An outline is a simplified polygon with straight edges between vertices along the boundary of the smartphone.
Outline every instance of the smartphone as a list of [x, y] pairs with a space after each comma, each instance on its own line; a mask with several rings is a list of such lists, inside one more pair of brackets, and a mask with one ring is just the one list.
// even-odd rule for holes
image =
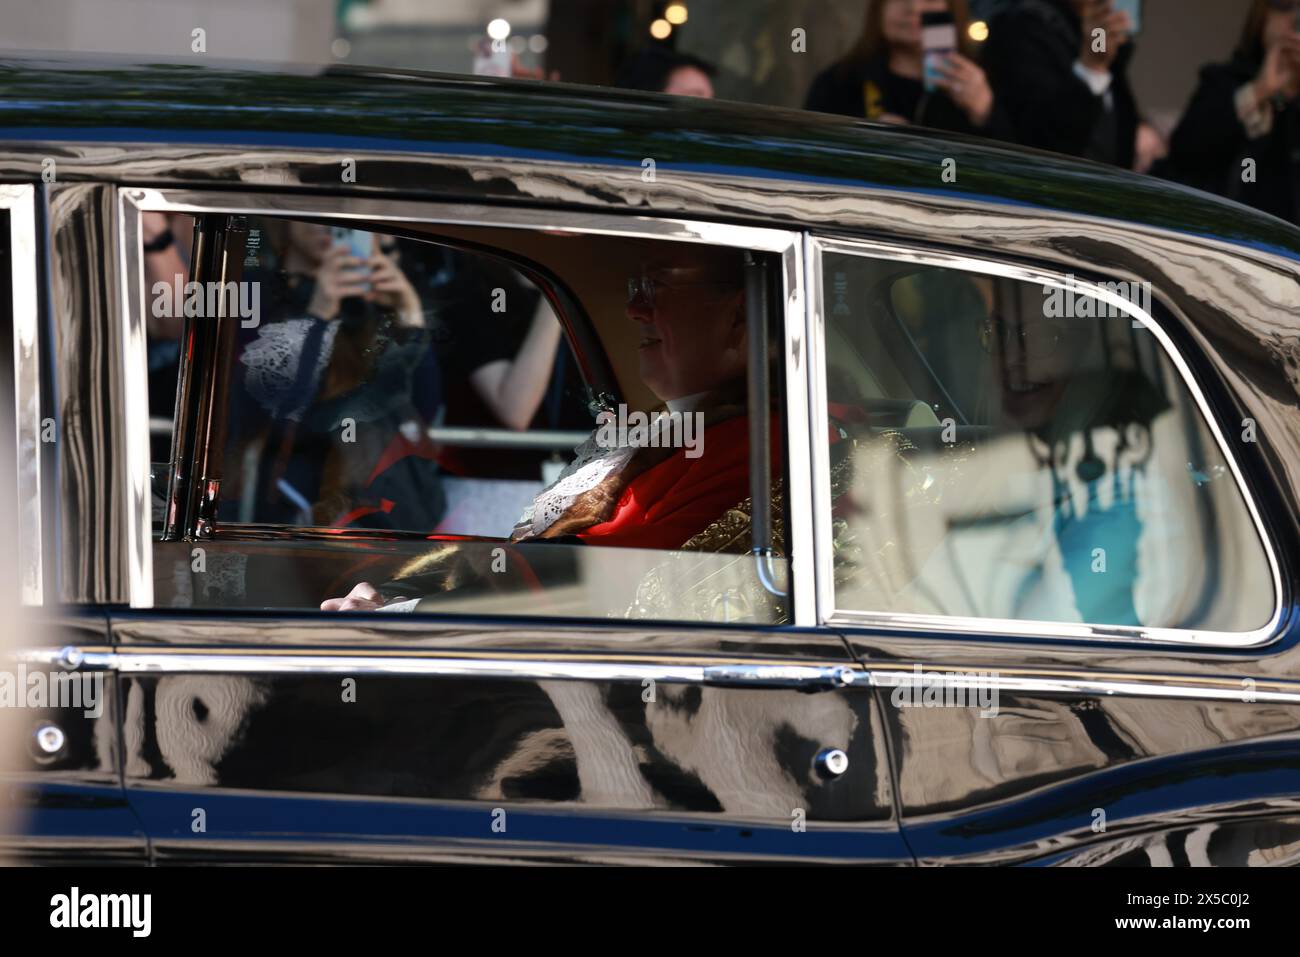
[[365, 231], [343, 227], [331, 227], [331, 233], [334, 243], [347, 246], [351, 255], [362, 260], [367, 260], [372, 256], [374, 247], [374, 235]]
[[335, 245], [345, 245], [353, 257], [367, 262], [373, 254], [375, 238], [373, 234], [366, 231], [342, 227], [331, 227], [331, 236]]
[[927, 92], [934, 92], [941, 77], [939, 67], [945, 57], [957, 50], [958, 44], [956, 24], [950, 12], [944, 11], [923, 13], [921, 37], [923, 54], [923, 73], [924, 87]]
[[1141, 24], [1142, 0], [1112, 0], [1113, 9], [1118, 12], [1127, 12], [1131, 25], [1130, 35], [1136, 36], [1140, 32]]

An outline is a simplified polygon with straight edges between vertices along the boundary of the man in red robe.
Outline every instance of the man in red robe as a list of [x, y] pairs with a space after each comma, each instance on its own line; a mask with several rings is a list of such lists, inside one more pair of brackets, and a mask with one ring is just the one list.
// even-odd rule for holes
[[[536, 500], [512, 533], [511, 540], [560, 539], [630, 548], [671, 549], [681, 546], [749, 496], [749, 428], [745, 405], [747, 355], [746, 312], [740, 251], [694, 246], [688, 254], [655, 262], [630, 281], [626, 316], [639, 326], [638, 354], [640, 378], [671, 414], [692, 416], [700, 428], [696, 450], [641, 436], [641, 441], [618, 445], [599, 442], [600, 428], [578, 451], [578, 458]], [[373, 610], [385, 603], [377, 588], [363, 581], [346, 597], [322, 602], [323, 610]], [[780, 463], [779, 429], [774, 422], [772, 448], [774, 468]], [[662, 438], [663, 421], [650, 429]]]

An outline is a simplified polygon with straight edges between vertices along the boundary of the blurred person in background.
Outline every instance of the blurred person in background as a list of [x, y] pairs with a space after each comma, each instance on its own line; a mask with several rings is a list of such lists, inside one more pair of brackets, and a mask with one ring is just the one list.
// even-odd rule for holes
[[[1239, 44], [1229, 62], [1207, 66], [1201, 71], [1199, 84], [1182, 119], [1172, 136], [1168, 175], [1187, 184], [1231, 198], [1300, 225], [1300, 85], [1300, 0], [1253, 0]], [[1248, 159], [1254, 159], [1253, 176], [1248, 174]]]
[[[992, 19], [985, 57], [991, 81], [1014, 126], [1016, 140], [1022, 144], [1146, 172], [1165, 152], [1164, 140], [1153, 127], [1141, 121], [1127, 73], [1132, 56], [1131, 23], [1127, 13], [1115, 10], [1112, 0], [1023, 0]], [[1096, 30], [1104, 31], [1102, 44], [1093, 36]]]
[[[153, 301], [156, 282], [163, 282], [170, 286], [183, 286], [189, 271], [194, 225], [192, 217], [182, 214], [147, 211], [141, 215], [141, 236], [146, 295], [149, 301]], [[146, 313], [149, 410], [151, 417], [172, 420], [174, 413], [180, 355], [180, 342], [184, 327], [184, 317], [171, 315], [151, 308]], [[170, 452], [170, 432], [155, 434], [151, 433], [151, 462], [166, 462]]]
[[[319, 526], [431, 530], [441, 516], [444, 503], [433, 446], [424, 434], [442, 404], [442, 380], [425, 309], [388, 238], [360, 233], [368, 242], [368, 258], [356, 254], [361, 244], [338, 241], [328, 226], [298, 221], [263, 220], [259, 226], [269, 242], [259, 244], [258, 265], [245, 271], [245, 279], [262, 285], [259, 325], [238, 331], [238, 354], [232, 370], [230, 432], [227, 439], [227, 461], [247, 464], [229, 481], [231, 495], [222, 503], [226, 519]], [[343, 422], [356, 422], [355, 438], [344, 436]]]
[[[899, 124], [916, 124], [944, 130], [1008, 139], [1012, 130], [986, 75], [977, 61], [969, 33], [970, 19], [967, 0], [868, 0], [863, 32], [853, 49], [814, 80], [805, 102], [805, 109]], [[928, 92], [923, 81], [922, 14], [950, 12], [956, 27], [959, 48], [940, 67], [935, 91]]]
[[[260, 226], [269, 239], [256, 267], [244, 276], [262, 284], [262, 321], [254, 329], [240, 329], [240, 349], [232, 378], [235, 409], [228, 461], [258, 460], [251, 489], [232, 489], [229, 508], [256, 508], [237, 520], [328, 526], [433, 530], [445, 512], [441, 450], [428, 437], [429, 426], [443, 422], [449, 384], [465, 382], [500, 425], [526, 430], [544, 404], [563, 330], [548, 305], [523, 297], [528, 319], [508, 324], [486, 322], [497, 288], [515, 287], [504, 269], [494, 269], [485, 257], [444, 254], [443, 247], [371, 233], [344, 243], [325, 225], [296, 221], [264, 220]], [[351, 439], [341, 439], [341, 424], [349, 419], [362, 426]], [[357, 258], [353, 242], [370, 247], [368, 259]]]
[[[442, 425], [515, 430], [589, 430], [592, 420], [584, 381], [569, 348], [562, 343], [562, 326], [539, 287], [505, 262], [450, 247], [411, 240], [398, 240], [405, 269], [433, 315], [434, 344], [444, 381], [446, 410]], [[533, 480], [551, 455], [542, 449], [446, 446], [439, 450], [439, 462], [450, 474]], [[496, 301], [499, 292], [502, 311], [484, 313], [485, 304]]]
[[716, 75], [716, 68], [708, 62], [661, 45], [652, 45], [644, 48], [625, 63], [620, 69], [614, 84], [622, 88], [704, 98], [714, 98], [713, 79]]

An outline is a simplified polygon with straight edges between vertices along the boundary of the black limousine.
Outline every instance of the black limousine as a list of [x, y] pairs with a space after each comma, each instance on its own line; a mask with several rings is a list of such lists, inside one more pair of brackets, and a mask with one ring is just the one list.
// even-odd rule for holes
[[1300, 542], [1300, 232], [1287, 224], [1178, 186], [1048, 154], [789, 111], [554, 85], [351, 69], [299, 72], [15, 59], [0, 62], [0, 312], [6, 331], [16, 602], [31, 616], [0, 684], [23, 742], [4, 771], [12, 806], [0, 853], [29, 862], [751, 862], [1274, 865], [1300, 862], [1300, 630], [1295, 599]]

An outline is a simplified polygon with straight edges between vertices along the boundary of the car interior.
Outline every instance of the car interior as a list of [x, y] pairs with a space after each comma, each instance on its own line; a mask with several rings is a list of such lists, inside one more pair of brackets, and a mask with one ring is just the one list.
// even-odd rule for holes
[[[841, 455], [855, 460], [838, 509], [837, 604], [842, 608], [955, 616], [1247, 630], [1263, 624], [1273, 603], [1263, 551], [1216, 441], [1150, 328], [1121, 309], [1108, 309], [1086, 282], [1065, 290], [1078, 307], [1062, 310], [1058, 287], [982, 273], [861, 256], [831, 254], [824, 257], [829, 415], [861, 403], [872, 413], [865, 422], [838, 416], [845, 436], [895, 435], [898, 454], [882, 456], [868, 443], [851, 444]], [[883, 424], [874, 413], [885, 400], [894, 402], [902, 418]]]
[[[313, 609], [364, 581], [380, 584], [386, 597], [421, 597], [437, 611], [732, 620], [781, 620], [789, 604], [761, 584], [745, 538], [731, 536], [722, 555], [695, 544], [673, 556], [654, 549], [581, 545], [572, 538], [510, 542], [511, 530], [523, 511], [575, 456], [575, 448], [591, 435], [599, 408], [652, 413], [665, 409], [637, 372], [639, 324], [627, 318], [628, 279], [665, 252], [690, 260], [690, 245], [649, 239], [476, 226], [367, 224], [367, 230], [321, 221], [249, 217], [241, 262], [243, 278], [260, 282], [262, 317], [253, 329], [230, 323], [209, 365], [190, 369], [191, 386], [152, 388], [155, 600], [160, 606]], [[406, 330], [364, 311], [358, 295], [327, 322], [311, 312], [326, 267], [296, 285], [291, 264], [304, 258], [295, 243], [329, 243], [374, 243], [395, 261], [419, 297], [423, 320]], [[531, 324], [559, 323], [563, 332], [533, 421], [526, 430], [505, 427], [474, 395], [474, 369], [524, 356]], [[177, 473], [171, 430], [190, 394], [210, 394], [214, 425], [207, 447], [214, 492], [203, 535], [196, 538], [164, 522]], [[776, 574], [785, 575], [782, 543], [776, 540]], [[749, 500], [748, 482], [732, 503], [739, 508]], [[150, 341], [151, 356], [168, 344]], [[724, 586], [705, 592], [705, 579]]]

